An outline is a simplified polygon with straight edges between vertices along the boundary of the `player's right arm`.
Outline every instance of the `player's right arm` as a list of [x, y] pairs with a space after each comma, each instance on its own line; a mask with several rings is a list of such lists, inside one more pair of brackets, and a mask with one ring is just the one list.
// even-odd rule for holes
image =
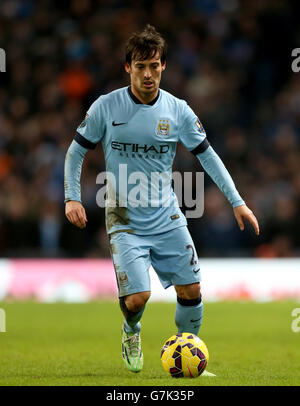
[[83, 206], [80, 202], [74, 201], [68, 201], [67, 203], [66, 201], [65, 212], [66, 216], [69, 221], [74, 225], [82, 229], [86, 227], [87, 219], [85, 210]]
[[85, 210], [81, 202], [81, 182], [80, 184], [82, 165], [87, 149], [83, 147], [73, 140], [67, 152], [65, 160], [64, 179], [65, 201], [65, 214], [68, 220], [74, 225], [82, 229], [86, 226], [87, 219]]
[[91, 106], [85, 118], [78, 128], [75, 137], [67, 151], [65, 159], [64, 176], [65, 206], [65, 214], [68, 220], [74, 225], [82, 229], [86, 226], [87, 220], [86, 213], [81, 201], [81, 174], [83, 161], [86, 153], [89, 149], [94, 149], [101, 138], [103, 136], [104, 130], [101, 124], [104, 122], [101, 107], [101, 96]]

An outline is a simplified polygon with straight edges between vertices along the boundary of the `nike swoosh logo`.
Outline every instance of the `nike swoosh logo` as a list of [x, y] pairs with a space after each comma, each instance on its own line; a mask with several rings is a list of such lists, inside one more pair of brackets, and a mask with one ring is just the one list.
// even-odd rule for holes
[[113, 126], [117, 126], [126, 124], [128, 123], [116, 123], [114, 120], [112, 123]]
[[200, 270], [200, 268], [196, 270], [193, 270], [193, 271], [195, 274], [199, 272]]
[[191, 319], [190, 321], [194, 323], [195, 322], [200, 321], [201, 318], [195, 320]]

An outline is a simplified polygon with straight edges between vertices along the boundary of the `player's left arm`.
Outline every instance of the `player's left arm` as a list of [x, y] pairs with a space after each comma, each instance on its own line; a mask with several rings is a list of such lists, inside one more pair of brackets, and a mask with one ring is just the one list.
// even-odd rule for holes
[[197, 157], [204, 169], [223, 193], [229, 201], [233, 208], [234, 214], [238, 224], [241, 230], [244, 230], [244, 220], [249, 221], [255, 231], [256, 235], [259, 235], [259, 227], [258, 222], [253, 212], [249, 209], [244, 201], [239, 194], [231, 177], [223, 162], [207, 140], [206, 133], [200, 121], [190, 107], [186, 103], [183, 104], [182, 117], [182, 124], [179, 133], [179, 140], [185, 147]]
[[259, 235], [259, 224], [253, 212], [249, 209], [244, 201], [239, 194], [236, 188], [232, 178], [221, 159], [210, 145], [205, 150], [205, 151], [197, 153], [196, 156], [200, 162], [203, 168], [209, 175], [219, 188], [224, 194], [232, 205], [235, 217], [241, 230], [244, 230], [244, 220], [249, 221], [253, 227], [256, 235]]

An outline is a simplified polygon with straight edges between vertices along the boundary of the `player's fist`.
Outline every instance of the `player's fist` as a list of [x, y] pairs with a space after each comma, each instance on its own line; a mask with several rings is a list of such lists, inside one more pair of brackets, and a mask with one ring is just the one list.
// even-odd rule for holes
[[253, 227], [256, 234], [257, 235], [259, 235], [259, 225], [257, 220], [255, 216], [251, 210], [245, 205], [241, 205], [241, 206], [236, 207], [233, 209], [235, 217], [242, 232], [244, 229], [244, 219], [248, 220]]
[[68, 220], [74, 225], [82, 229], [86, 227], [87, 219], [85, 210], [81, 203], [77, 201], [67, 201], [65, 207], [65, 213]]

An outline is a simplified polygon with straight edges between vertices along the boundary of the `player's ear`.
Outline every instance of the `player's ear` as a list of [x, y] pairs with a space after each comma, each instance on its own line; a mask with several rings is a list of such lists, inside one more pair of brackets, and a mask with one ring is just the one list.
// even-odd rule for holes
[[125, 67], [125, 71], [129, 74], [131, 73], [131, 68], [129, 63], [127, 61], [124, 66]]
[[166, 68], [166, 62], [165, 60], [163, 64], [162, 62], [162, 70], [163, 72]]

